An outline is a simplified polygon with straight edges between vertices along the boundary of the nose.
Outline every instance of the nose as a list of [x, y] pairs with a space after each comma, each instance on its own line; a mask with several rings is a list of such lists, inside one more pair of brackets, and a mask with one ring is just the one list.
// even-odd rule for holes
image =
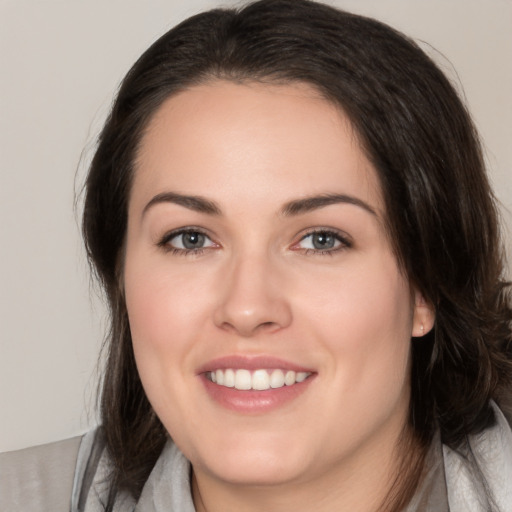
[[238, 258], [230, 263], [229, 268], [223, 276], [219, 301], [215, 309], [214, 316], [215, 325], [221, 329], [235, 333], [243, 337], [250, 337], [262, 332], [272, 333], [289, 326], [292, 320], [292, 313], [281, 274], [275, 264], [273, 265], [269, 257], [252, 255]]

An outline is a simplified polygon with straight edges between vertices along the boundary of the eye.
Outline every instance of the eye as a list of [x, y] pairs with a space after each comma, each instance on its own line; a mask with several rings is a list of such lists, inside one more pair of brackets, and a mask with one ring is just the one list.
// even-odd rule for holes
[[212, 247], [216, 247], [216, 245], [204, 232], [194, 229], [185, 229], [183, 230], [175, 231], [165, 235], [158, 245], [177, 253], [186, 253], [193, 252], [198, 253], [207, 248]]
[[346, 248], [351, 247], [351, 242], [344, 236], [337, 232], [326, 230], [317, 230], [306, 235], [296, 244], [291, 249], [302, 250], [308, 253], [312, 252], [317, 253], [331, 253]]

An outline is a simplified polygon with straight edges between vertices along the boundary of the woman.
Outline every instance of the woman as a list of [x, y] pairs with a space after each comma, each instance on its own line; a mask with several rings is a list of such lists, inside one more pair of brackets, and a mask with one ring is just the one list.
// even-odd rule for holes
[[512, 434], [503, 413], [512, 378], [512, 347], [509, 292], [503, 278], [496, 208], [484, 170], [478, 139], [469, 117], [449, 82], [413, 42], [378, 22], [303, 0], [262, 0], [237, 11], [215, 10], [190, 18], [162, 37], [139, 59], [125, 79], [103, 131], [87, 178], [83, 228], [88, 255], [105, 289], [113, 316], [102, 390], [102, 427], [80, 441], [71, 499], [73, 510], [347, 510], [370, 511], [433, 510], [506, 510], [512, 508]]

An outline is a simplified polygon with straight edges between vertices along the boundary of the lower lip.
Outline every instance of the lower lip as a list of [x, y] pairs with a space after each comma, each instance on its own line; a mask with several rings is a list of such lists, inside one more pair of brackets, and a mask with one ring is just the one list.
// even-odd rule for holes
[[310, 376], [302, 382], [279, 388], [272, 388], [263, 391], [253, 390], [240, 390], [215, 384], [202, 373], [200, 377], [207, 392], [213, 400], [225, 408], [237, 412], [247, 414], [256, 414], [269, 412], [279, 408], [292, 401], [306, 391], [308, 387], [314, 379], [314, 375]]

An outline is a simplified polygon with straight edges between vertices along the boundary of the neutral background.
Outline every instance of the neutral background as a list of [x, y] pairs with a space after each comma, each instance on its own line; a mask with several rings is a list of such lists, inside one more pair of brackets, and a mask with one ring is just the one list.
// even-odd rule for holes
[[[120, 79], [143, 50], [162, 33], [182, 19], [205, 8], [221, 5], [232, 6], [239, 2], [204, 0], [87, 0], [0, 0], [0, 445], [0, 452], [76, 435], [95, 423], [96, 366], [104, 324], [103, 305], [90, 281], [79, 235], [79, 210], [73, 209], [94, 141]], [[419, 40], [450, 77], [465, 97], [483, 137], [492, 181], [505, 209], [512, 209], [512, 0], [341, 0], [329, 3], [382, 19]]]

